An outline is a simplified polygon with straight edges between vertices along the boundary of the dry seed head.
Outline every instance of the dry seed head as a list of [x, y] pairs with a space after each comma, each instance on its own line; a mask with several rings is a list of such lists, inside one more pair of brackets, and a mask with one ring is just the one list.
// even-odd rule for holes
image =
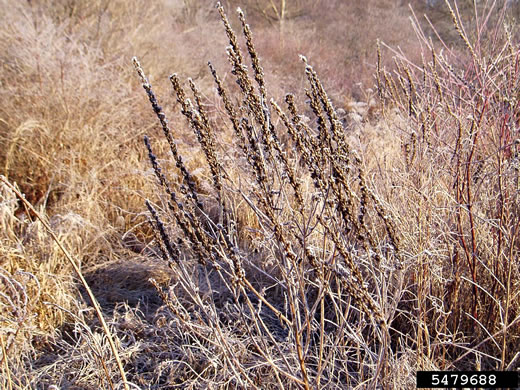
[[155, 227], [159, 232], [162, 242], [168, 254], [171, 261], [178, 262], [179, 260], [175, 253], [170, 241], [169, 236], [167, 233], [163, 223], [159, 217], [157, 212], [151, 204], [148, 199], [145, 202], [147, 207], [151, 214], [155, 223]]
[[459, 34], [459, 35], [466, 45], [473, 57], [477, 64], [482, 68], [479, 57], [476, 54], [465, 32], [460, 20], [459, 19], [456, 15], [449, 1], [445, 0], [446, 5], [448, 6], [451, 17], [456, 30]]
[[239, 7], [237, 10], [242, 26], [244, 35], [246, 39], [246, 43], [249, 54], [252, 62], [252, 66], [255, 74], [255, 79], [259, 85], [260, 91], [260, 95], [265, 99], [266, 92], [265, 90], [264, 75], [262, 67], [260, 65], [259, 59], [255, 48], [253, 43], [252, 34], [251, 30], [245, 19], [244, 14]]
[[136, 71], [143, 82], [142, 86], [145, 90], [147, 94], [153, 109], [160, 122], [162, 129], [170, 148], [170, 150], [176, 162], [176, 166], [181, 172], [182, 176], [188, 187], [187, 191], [198, 207], [202, 209], [202, 203], [199, 201], [194, 182], [184, 163], [180, 154], [179, 154], [166, 118], [161, 106], [159, 105], [156, 97], [147, 79], [141, 66], [136, 57], [134, 57], [133, 60]]
[[143, 85], [144, 84], [148, 84], [148, 81], [140, 64], [137, 58], [138, 57], [133, 56], [132, 61], [140, 79]]
[[231, 49], [236, 57], [239, 64], [243, 63], [242, 55], [238, 45], [238, 42], [235, 34], [231, 26], [222, 6], [219, 1], [216, 6], [224, 24], [225, 30], [231, 45]]
[[188, 82], [194, 96], [197, 107], [198, 114], [201, 118], [203, 123], [207, 128], [207, 132], [209, 136], [212, 140], [213, 141], [212, 133], [209, 128], [209, 121], [204, 108], [203, 109], [201, 93], [191, 78], [188, 78]]
[[180, 104], [184, 107], [185, 102], [186, 100], [186, 96], [183, 88], [181, 87], [178, 75], [177, 73], [172, 73], [169, 77], [170, 80], [173, 88], [177, 95], [177, 99]]
[[148, 136], [144, 135], [144, 142], [148, 152], [149, 159], [152, 164], [154, 171], [162, 186], [166, 188], [169, 187], [167, 182], [166, 182], [164, 174], [163, 174], [159, 165], [156, 157], [152, 150], [150, 142]]
[[162, 259], [167, 263], [171, 262], [168, 256], [167, 250], [161, 237], [159, 231], [154, 224], [154, 223], [151, 218], [148, 217], [147, 220], [152, 229], [155, 241], [157, 242]]

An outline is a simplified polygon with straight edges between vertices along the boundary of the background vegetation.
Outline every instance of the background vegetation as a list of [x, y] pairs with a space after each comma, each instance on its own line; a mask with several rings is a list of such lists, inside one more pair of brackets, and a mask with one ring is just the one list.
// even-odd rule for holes
[[[3, 24], [0, 28], [0, 170], [5, 179], [0, 186], [0, 378], [1, 388], [151, 388], [414, 388], [416, 369], [519, 369], [519, 324], [518, 191], [519, 49], [515, 21], [520, 8], [516, 1], [446, 2], [382, 0], [352, 1], [222, 1], [240, 48], [231, 46], [233, 39], [213, 1], [16, 1], [0, 0]], [[42, 216], [81, 270], [101, 307], [111, 333], [105, 332], [74, 267], [38, 217]], [[169, 121], [168, 129], [156, 119], [141, 84], [154, 93]], [[247, 47], [249, 30], [243, 26], [235, 7], [241, 6], [254, 35], [254, 47]], [[7, 182], [15, 184], [35, 209], [21, 202]], [[170, 135], [183, 164], [171, 157]], [[131, 62], [134, 55], [139, 58], [140, 78]], [[109, 345], [109, 333], [115, 340], [116, 355]], [[119, 362], [128, 381], [124, 385]]]

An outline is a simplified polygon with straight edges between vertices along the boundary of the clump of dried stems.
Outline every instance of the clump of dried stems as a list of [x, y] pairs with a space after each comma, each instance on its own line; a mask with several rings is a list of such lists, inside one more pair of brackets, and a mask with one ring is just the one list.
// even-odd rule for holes
[[464, 368], [510, 370], [518, 367], [519, 313], [519, 207], [519, 142], [520, 104], [518, 91], [519, 81], [520, 50], [513, 26], [507, 16], [508, 2], [486, 2], [484, 6], [475, 7], [476, 32], [472, 35], [463, 25], [457, 4], [445, 1], [464, 50], [454, 50], [441, 40], [438, 44], [426, 36], [415, 17], [414, 26], [423, 48], [423, 64], [415, 64], [396, 54], [397, 71], [391, 74], [379, 66], [377, 74], [380, 94], [390, 106], [397, 107], [407, 116], [408, 130], [403, 146], [406, 183], [417, 195], [415, 218], [419, 227], [412, 239], [416, 242], [417, 266], [414, 274], [416, 303], [413, 307], [417, 317], [415, 344], [419, 358], [418, 369], [438, 368], [451, 370]]
[[[235, 139], [234, 148], [219, 145], [219, 134], [227, 130], [209, 117], [201, 93], [190, 79], [187, 92], [177, 73], [169, 77], [182, 111], [194, 132], [207, 161], [212, 191], [201, 191], [176, 147], [174, 133], [138, 60], [134, 57], [134, 64], [167, 140], [181, 180], [173, 183], [154, 152], [151, 139], [144, 137], [153, 168], [164, 194], [159, 203], [152, 200], [146, 202], [163, 259], [171, 264], [176, 277], [171, 286], [156, 286], [188, 341], [186, 348], [200, 354], [202, 348], [211, 361], [195, 374], [208, 377], [209, 372], [228, 385], [251, 388], [270, 386], [297, 388], [376, 386], [382, 384], [390, 370], [390, 329], [402, 283], [403, 267], [399, 233], [393, 218], [368, 184], [362, 161], [347, 140], [345, 129], [313, 67], [302, 57], [308, 82], [306, 95], [315, 119], [315, 127], [305, 121], [293, 95], [287, 93], [283, 106], [270, 98], [261, 64], [253, 42], [251, 31], [240, 8], [238, 12], [247, 51], [243, 51], [220, 3], [218, 8], [230, 45], [227, 49], [232, 75], [238, 86], [238, 98], [233, 96], [212, 64], [208, 63]], [[218, 378], [218, 372], [225, 372], [225, 377]]]

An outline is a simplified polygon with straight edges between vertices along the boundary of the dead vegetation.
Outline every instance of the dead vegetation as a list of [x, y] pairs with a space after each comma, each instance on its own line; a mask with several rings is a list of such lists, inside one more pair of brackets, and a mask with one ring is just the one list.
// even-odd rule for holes
[[[163, 389], [186, 388], [415, 388], [415, 370], [517, 370], [519, 366], [518, 155], [518, 37], [513, 21], [517, 6], [501, 1], [470, 7], [464, 2], [428, 6], [417, 0], [412, 9], [429, 14], [431, 24], [392, 1], [367, 1], [365, 8], [339, 1], [244, 1], [244, 12], [235, 13], [236, 1], [223, 2], [223, 8], [196, 1], [132, 2], [33, 1], [17, 4], [4, 0], [2, 10], [8, 23], [0, 29], [1, 64], [0, 162], [3, 178], [0, 194], [0, 365], [1, 388]], [[33, 208], [15, 195], [19, 188]]]

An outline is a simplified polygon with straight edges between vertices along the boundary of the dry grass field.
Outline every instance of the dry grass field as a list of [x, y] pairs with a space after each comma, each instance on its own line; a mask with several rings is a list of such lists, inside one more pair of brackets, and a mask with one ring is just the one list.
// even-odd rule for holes
[[10, 389], [414, 389], [416, 370], [520, 370], [520, 55], [517, 1], [456, 1], [342, 0], [188, 0], [0, 0], [0, 289], [0, 388]]

